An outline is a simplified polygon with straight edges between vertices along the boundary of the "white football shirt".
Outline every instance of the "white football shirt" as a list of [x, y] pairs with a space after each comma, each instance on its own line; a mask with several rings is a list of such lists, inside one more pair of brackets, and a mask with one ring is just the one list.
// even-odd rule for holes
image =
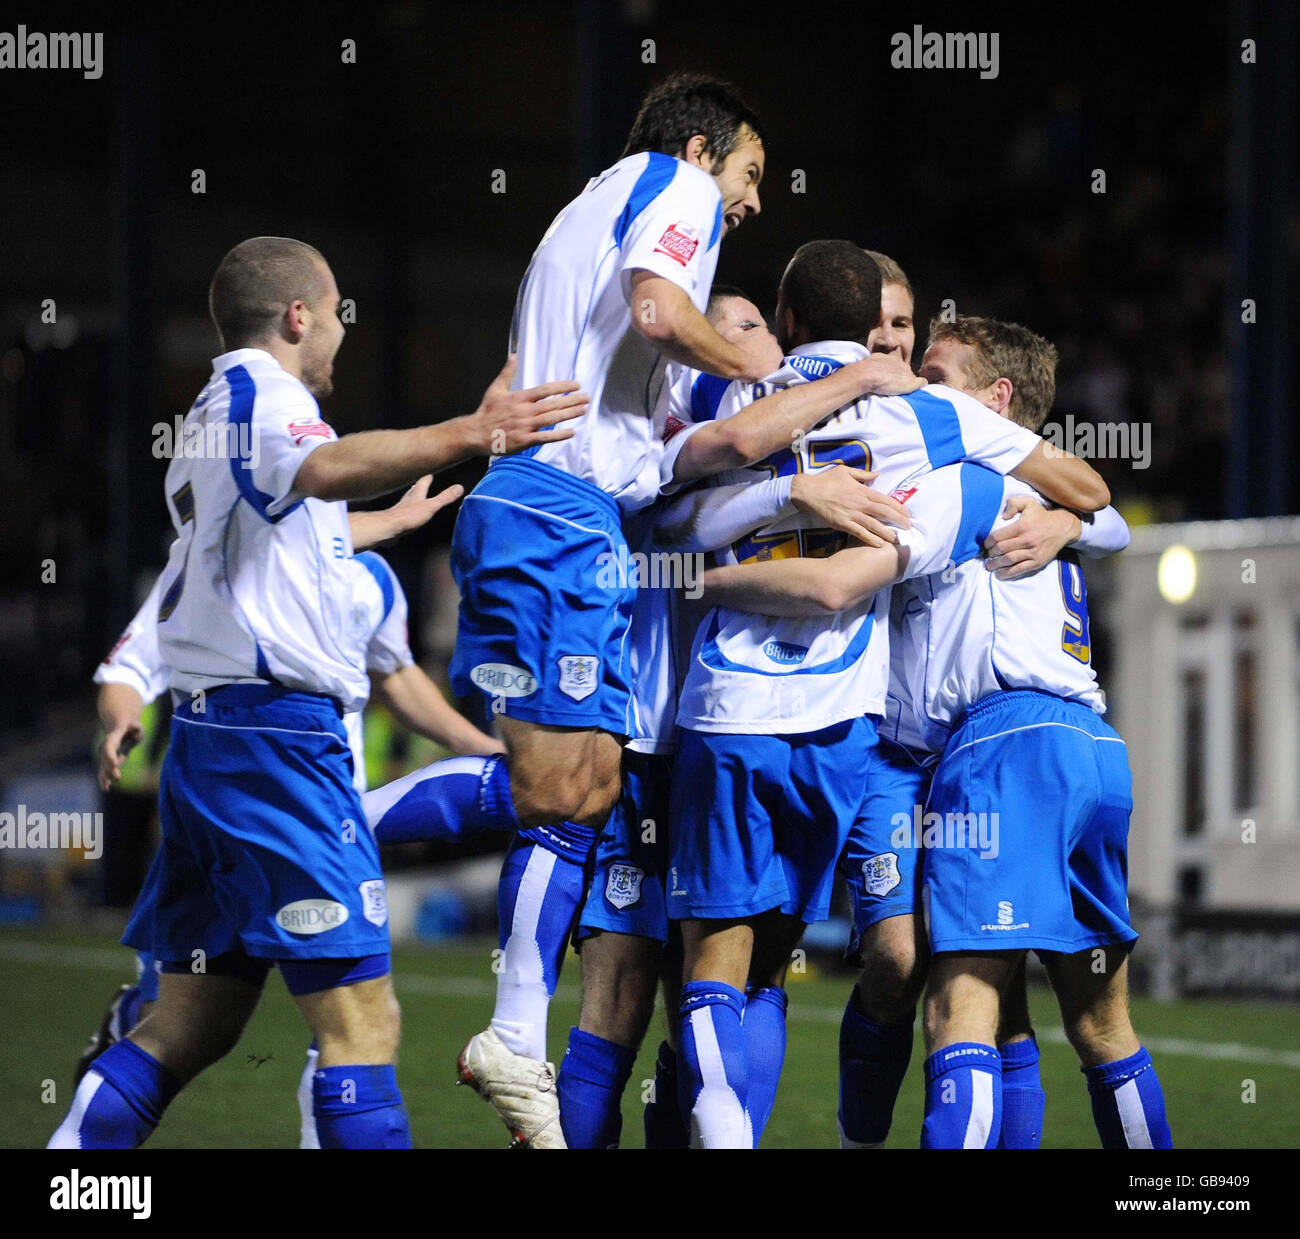
[[630, 512], [648, 504], [657, 496], [663, 430], [667, 415], [666, 358], [632, 327], [631, 278], [636, 270], [647, 270], [681, 287], [702, 312], [706, 308], [723, 227], [721, 193], [712, 175], [679, 159], [652, 151], [626, 157], [598, 176], [553, 221], [536, 250], [519, 289], [512, 328], [512, 347], [519, 355], [514, 384], [517, 389], [565, 379], [575, 379], [592, 400], [572, 439], [533, 447], [526, 454], [592, 483]]
[[359, 708], [368, 694], [364, 666], [346, 646], [352, 547], [346, 504], [305, 497], [292, 490], [298, 470], [312, 450], [337, 438], [308, 389], [261, 349], [243, 348], [215, 358], [212, 376], [186, 417], [184, 438], [166, 473], [166, 500], [177, 535], [164, 574], [158, 609], [160, 654], [172, 671], [172, 686], [186, 693], [232, 683], [269, 683], [335, 697], [346, 711]]
[[[388, 563], [379, 555], [367, 550], [348, 560], [344, 569], [351, 593], [347, 614], [346, 638], [352, 656], [358, 658], [370, 673], [385, 676], [414, 663], [407, 636], [408, 605], [403, 589]], [[172, 674], [161, 656], [158, 639], [158, 605], [163, 577], [159, 577], [143, 604], [92, 678], [96, 684], [122, 683], [135, 689], [147, 705], [167, 689]], [[359, 792], [366, 790], [362, 721], [364, 701], [344, 714], [343, 721], [354, 759], [354, 784]]]
[[1091, 665], [1090, 628], [1085, 581], [1076, 556], [1068, 552], [1035, 574], [1012, 581], [1001, 581], [977, 560], [979, 545], [991, 530], [1006, 524], [998, 516], [1007, 496], [1037, 493], [1016, 478], [1002, 478], [973, 466], [960, 466], [920, 479], [907, 505], [914, 524], [900, 535], [923, 553], [922, 567], [934, 561], [933, 547], [945, 548], [954, 567], [895, 585], [901, 614], [899, 664], [910, 695], [912, 712], [928, 749], [941, 752], [952, 729], [972, 704], [993, 693], [1014, 689], [1034, 689], [1088, 705], [1097, 713], [1104, 713], [1104, 701]]
[[[857, 607], [828, 617], [780, 618], [714, 608], [699, 627], [680, 697], [678, 724], [694, 730], [759, 734], [808, 733], [864, 714], [885, 715], [889, 661], [889, 590], [883, 590]], [[888, 491], [933, 469], [964, 460], [979, 461], [1002, 473], [1015, 468], [1040, 441], [1038, 436], [994, 414], [971, 397], [939, 384], [902, 397], [863, 397], [832, 414], [792, 446], [747, 469], [718, 474], [713, 484], [725, 485], [820, 469], [838, 463], [880, 472], [875, 488]], [[868, 354], [857, 342], [833, 341], [802, 346], [786, 359], [784, 368], [759, 384], [732, 382], [716, 400], [715, 416], [726, 417], [778, 388], [813, 380]], [[831, 554], [843, 545], [843, 536], [813, 525], [809, 517], [796, 513], [781, 517], [740, 540], [717, 557], [724, 563]], [[686, 427], [668, 443], [673, 454], [693, 429]]]

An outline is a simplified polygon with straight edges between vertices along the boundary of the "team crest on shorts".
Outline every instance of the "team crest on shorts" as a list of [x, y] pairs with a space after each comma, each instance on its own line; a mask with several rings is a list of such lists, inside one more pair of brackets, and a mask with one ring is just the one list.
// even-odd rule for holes
[[870, 857], [861, 864], [866, 890], [869, 895], [880, 897], [886, 895], [900, 884], [901, 877], [898, 867], [898, 855], [894, 851]]
[[384, 879], [366, 881], [358, 885], [358, 890], [362, 899], [363, 913], [366, 920], [381, 928], [387, 922], [388, 914]]
[[605, 897], [615, 908], [621, 910], [634, 905], [640, 901], [642, 885], [645, 874], [641, 868], [627, 864], [614, 864], [608, 869]]
[[564, 656], [557, 659], [561, 674], [559, 686], [560, 691], [577, 701], [582, 701], [594, 693], [598, 685], [597, 677], [598, 661], [594, 656]]

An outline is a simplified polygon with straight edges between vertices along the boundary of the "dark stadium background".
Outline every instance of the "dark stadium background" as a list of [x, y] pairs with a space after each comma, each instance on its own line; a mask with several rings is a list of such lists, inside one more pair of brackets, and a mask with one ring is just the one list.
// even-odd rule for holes
[[[769, 140], [762, 215], [723, 243], [717, 280], [742, 285], [769, 313], [788, 254], [813, 237], [846, 237], [897, 257], [918, 289], [919, 357], [926, 320], [949, 298], [960, 311], [1020, 320], [1059, 344], [1057, 420], [1151, 423], [1151, 462], [1097, 461], [1136, 536], [1117, 566], [1088, 567], [1096, 663], [1128, 739], [1139, 792], [1130, 847], [1136, 925], [1134, 1020], [1159, 1063], [1179, 1148], [1294, 1148], [1300, 1120], [1294, 1004], [1300, 996], [1300, 833], [1285, 794], [1300, 714], [1300, 621], [1292, 597], [1300, 523], [1252, 527], [1260, 587], [1239, 574], [1238, 526], [1165, 527], [1171, 522], [1300, 513], [1296, 403], [1295, 6], [1287, 0], [1188, 4], [716, 4], [668, 0], [66, 4], [4, 4], [0, 31], [104, 31], [105, 74], [0, 70], [0, 779], [6, 811], [25, 796], [90, 796], [107, 820], [105, 858], [0, 852], [0, 990], [11, 996], [0, 1068], [0, 1147], [41, 1147], [57, 1119], [44, 1086], [67, 1087], [73, 1062], [132, 963], [116, 940], [153, 838], [156, 795], [144, 786], [101, 802], [90, 786], [95, 729], [91, 676], [159, 570], [169, 536], [153, 428], [186, 413], [219, 348], [205, 311], [209, 276], [228, 247], [251, 234], [290, 234], [320, 247], [355, 306], [325, 414], [340, 430], [415, 425], [470, 411], [502, 361], [516, 284], [553, 214], [617, 157], [640, 95], [670, 70], [706, 70], [735, 81], [764, 120]], [[492, 1009], [491, 859], [478, 860], [480, 936], [397, 941], [394, 974], [404, 1013], [403, 1087], [420, 1147], [500, 1147], [504, 1132], [491, 1110], [452, 1085], [455, 1054]], [[283, 988], [273, 985], [239, 1048], [178, 1099], [150, 1147], [276, 1148], [297, 1142], [293, 1093], [306, 1036]], [[789, 1055], [769, 1147], [833, 1146], [836, 1034], [848, 981], [826, 949], [792, 983]], [[453, 515], [385, 550], [409, 593], [415, 653], [433, 671], [448, 645], [441, 561]], [[1044, 985], [1030, 993], [1049, 1102], [1043, 1147], [1094, 1147], [1087, 1095]], [[891, 35], [923, 30], [998, 32], [1000, 74], [891, 68]], [[1155, 592], [1157, 556], [1173, 538], [1195, 544], [1202, 582], [1188, 607]], [[636, 1147], [658, 1033], [648, 1039], [625, 1097], [624, 1147]], [[889, 1141], [914, 1148], [922, 1103], [918, 1047]], [[569, 961], [550, 1019], [552, 1052], [577, 1014], [579, 970]], [[409, 869], [388, 884], [441, 881], [448, 870]], [[1239, 844], [1237, 827], [1259, 819], [1258, 853]], [[1270, 677], [1268, 655], [1291, 648], [1290, 671]], [[1241, 39], [1257, 40], [1256, 64], [1241, 63]], [[1241, 323], [1242, 299], [1256, 301], [1257, 322]], [[356, 64], [342, 63], [343, 40], [356, 40]], [[386, 855], [390, 868], [433, 857]]]
[[[641, 93], [671, 69], [702, 69], [738, 83], [770, 133], [762, 215], [725, 242], [717, 278], [741, 285], [769, 311], [785, 258], [813, 236], [845, 236], [896, 256], [914, 280], [921, 327], [941, 302], [1025, 322], [1061, 346], [1057, 415], [1153, 423], [1151, 468], [1102, 461], [1107, 481], [1134, 522], [1270, 514], [1299, 510], [1290, 314], [1239, 324], [1240, 298], [1287, 308], [1298, 233], [1293, 194], [1294, 18], [1286, 5], [1190, 6], [1172, 23], [1161, 6], [734, 6], [649, 0], [469, 4], [379, 0], [368, 5], [34, 6], [26, 16], [12, 9], [5, 29], [104, 30], [106, 72], [95, 82], [75, 72], [3, 72], [0, 87], [0, 563], [0, 771], [83, 759], [91, 740], [89, 675], [132, 612], [170, 537], [151, 427], [186, 412], [218, 348], [206, 316], [206, 283], [225, 249], [249, 234], [294, 234], [322, 248], [355, 309], [325, 413], [342, 430], [415, 424], [469, 411], [501, 362], [515, 286], [545, 225], [590, 175], [614, 162]], [[998, 31], [1000, 76], [890, 68], [890, 34], [923, 29]], [[424, 654], [425, 557], [450, 532], [450, 517], [388, 551], [408, 587], [417, 655]], [[1240, 65], [1240, 32], [1260, 39], [1259, 64]], [[39, 322], [43, 299], [56, 300], [57, 324]], [[356, 64], [342, 64], [342, 40], [356, 39]], [[1107, 193], [1090, 191], [1095, 168], [1106, 170]], [[205, 171], [206, 193], [190, 192], [194, 169]], [[40, 581], [45, 559], [56, 563], [56, 583]], [[806, 193], [791, 193], [794, 170], [803, 169]]]

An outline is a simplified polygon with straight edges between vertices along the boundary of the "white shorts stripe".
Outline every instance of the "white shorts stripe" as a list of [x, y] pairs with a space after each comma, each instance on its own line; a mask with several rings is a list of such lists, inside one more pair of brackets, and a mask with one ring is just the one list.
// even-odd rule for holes
[[1097, 742], [1106, 742], [1124, 744], [1123, 738], [1117, 737], [1095, 736], [1084, 729], [1067, 724], [1056, 722], [1045, 722], [1013, 728], [967, 742], [945, 753], [945, 759], [964, 749], [980, 743], [1018, 732], [1047, 727], [1059, 727], [1076, 731]]

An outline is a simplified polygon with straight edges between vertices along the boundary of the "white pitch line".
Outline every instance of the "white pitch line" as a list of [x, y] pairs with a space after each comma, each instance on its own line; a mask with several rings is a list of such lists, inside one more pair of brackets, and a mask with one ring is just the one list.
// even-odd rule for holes
[[[128, 978], [133, 968], [132, 952], [122, 947], [79, 947], [20, 940], [0, 940], [0, 960], [42, 966], [91, 969], [116, 972]], [[1177, 1038], [1147, 1037], [1143, 1042], [1153, 1054], [1251, 1063], [1300, 1069], [1300, 1053], [1238, 1043], [1203, 1042]], [[399, 972], [395, 977], [396, 991], [435, 997], [492, 997], [495, 992], [495, 982], [485, 978], [437, 977]], [[796, 988], [789, 1010], [789, 1018], [796, 1022], [839, 1025], [843, 1014], [842, 1008], [800, 1005]], [[1035, 1031], [1040, 1040], [1057, 1044], [1069, 1044], [1061, 1026], [1038, 1026]], [[581, 996], [578, 985], [562, 984], [555, 995], [563, 1000], [575, 1001]]]

